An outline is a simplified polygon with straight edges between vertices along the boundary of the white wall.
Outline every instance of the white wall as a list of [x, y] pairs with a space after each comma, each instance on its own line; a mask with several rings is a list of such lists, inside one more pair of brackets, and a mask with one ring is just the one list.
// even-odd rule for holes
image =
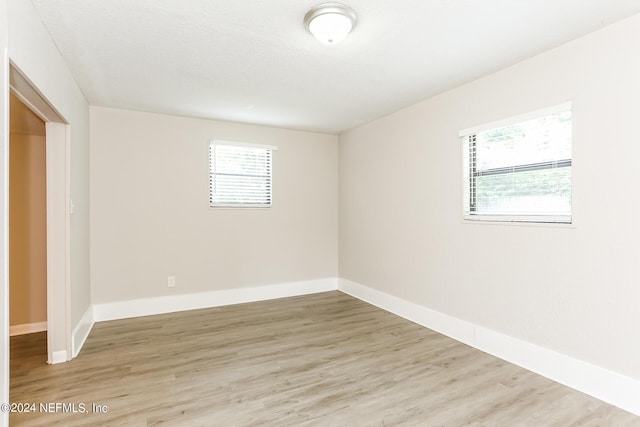
[[[337, 277], [338, 214], [337, 199], [338, 136], [233, 123], [91, 107], [91, 253], [93, 302], [98, 304], [132, 299], [220, 290]], [[211, 138], [279, 146], [273, 161], [273, 206], [268, 209], [211, 209], [208, 205], [208, 145]], [[176, 275], [177, 287], [167, 288], [168, 275]]]
[[[635, 379], [640, 379], [640, 341], [637, 334], [640, 323], [640, 226], [635, 214], [640, 211], [636, 174], [640, 148], [635, 129], [640, 121], [640, 14], [531, 59], [340, 135], [340, 276], [418, 304], [582, 360]], [[462, 161], [458, 130], [557, 104], [573, 100], [575, 228], [465, 224], [461, 222], [462, 198]]]
[[[9, 123], [8, 119], [9, 107], [9, 88], [8, 83], [9, 61], [8, 57], [7, 6], [6, 0], [0, 0], [0, 404], [9, 401], [9, 313], [8, 280], [8, 161], [9, 139]], [[8, 426], [8, 413], [0, 412], [0, 426]]]
[[[9, 56], [14, 66], [21, 71], [70, 125], [71, 163], [71, 197], [75, 206], [74, 213], [71, 219], [71, 230], [70, 315], [71, 330], [76, 326], [90, 305], [89, 242], [89, 157], [88, 104], [29, 0], [8, 0], [8, 36]], [[67, 350], [63, 346], [53, 350]], [[54, 337], [54, 343], [61, 341]]]

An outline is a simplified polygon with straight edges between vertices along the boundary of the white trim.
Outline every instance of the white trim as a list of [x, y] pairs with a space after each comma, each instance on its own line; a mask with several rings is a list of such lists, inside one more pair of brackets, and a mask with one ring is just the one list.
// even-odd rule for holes
[[640, 416], [640, 381], [548, 349], [442, 313], [345, 279], [339, 279], [338, 290], [411, 321], [438, 332], [483, 351], [601, 400]]
[[547, 215], [531, 216], [524, 215], [520, 216], [516, 215], [508, 215], [472, 214], [463, 213], [462, 223], [467, 224], [488, 224], [511, 225], [527, 225], [542, 226], [576, 228], [571, 215], [565, 216], [551, 216]]
[[47, 331], [47, 321], [39, 322], [28, 324], [23, 324], [10, 326], [10, 336], [24, 335], [27, 334], [39, 332]]
[[278, 151], [278, 146], [250, 143], [236, 141], [220, 140], [214, 139], [216, 140], [210, 140], [209, 144], [212, 145], [240, 146], [241, 147], [257, 148], [266, 149], [274, 151]]
[[[9, 349], [10, 345], [9, 331], [10, 327], [9, 310], [9, 242], [8, 227], [9, 205], [9, 169], [8, 165], [9, 145], [9, 68], [7, 18], [7, 1], [0, 1], [0, 404], [9, 402], [9, 390], [10, 358]], [[0, 427], [9, 426], [9, 413], [0, 410]]]
[[464, 129], [459, 132], [459, 137], [463, 137], [492, 129], [498, 128], [548, 115], [554, 114], [566, 111], [572, 110], [572, 102], [568, 101], [558, 105], [544, 108], [495, 121]]
[[67, 352], [63, 350], [59, 351], [55, 351], [51, 353], [51, 356], [48, 361], [49, 364], [54, 364], [63, 363], [68, 361], [67, 356]]
[[349, 280], [340, 278], [339, 280], [338, 289], [342, 292], [397, 315], [418, 324], [448, 336], [468, 345], [473, 345], [475, 338], [475, 325], [473, 324], [425, 307], [399, 298], [365, 286]]
[[10, 62], [10, 68], [9, 77], [10, 87], [15, 95], [33, 112], [44, 122], [62, 122], [66, 123], [61, 114], [47, 101], [45, 97], [16, 65]]
[[57, 122], [46, 122], [46, 189], [47, 217], [46, 221], [47, 259], [47, 321], [48, 325], [47, 348], [49, 360], [59, 360], [55, 354], [60, 354], [63, 349], [66, 355], [71, 355], [70, 298], [70, 217], [69, 213], [70, 205], [70, 135], [68, 131], [69, 125]]
[[189, 294], [171, 295], [124, 301], [98, 304], [93, 304], [93, 314], [95, 322], [152, 315], [221, 306], [274, 299], [337, 290], [339, 281], [335, 278], [327, 278], [314, 280], [295, 282], [206, 292]]
[[211, 205], [210, 203], [209, 208], [213, 210], [222, 209], [256, 209], [260, 210], [265, 209], [270, 209], [272, 206], [272, 204], [266, 205], [262, 204], [217, 204]]
[[[65, 266], [64, 296], [65, 304], [62, 315], [64, 318], [64, 341], [69, 361], [73, 351], [72, 334], [71, 307], [71, 207], [71, 139], [70, 124], [57, 123], [61, 133], [64, 131], [64, 140], [61, 139], [56, 141], [59, 144], [63, 144], [64, 148], [58, 146], [57, 150], [64, 150], [65, 154], [65, 193], [64, 200], [59, 200], [59, 203], [64, 204], [65, 214], [65, 223], [66, 229], [64, 245], [65, 247], [64, 261], [60, 259], [60, 263], [64, 262]], [[53, 310], [48, 302], [47, 311]], [[54, 310], [60, 310], [58, 307]]]
[[562, 228], [575, 229], [577, 227], [572, 217], [572, 223], [550, 222], [542, 222], [520, 221], [509, 221], [487, 220], [475, 220], [467, 219], [463, 216], [461, 219], [461, 224], [476, 224], [487, 225], [510, 226], [522, 226], [539, 227]]
[[482, 213], [478, 214], [464, 213], [464, 221], [477, 222], [523, 222], [532, 223], [555, 224], [560, 224], [571, 225], [571, 215], [521, 215], [515, 214], [511, 215], [507, 214], [504, 215], [500, 214], [486, 214]]
[[74, 329], [72, 335], [72, 358], [77, 357], [94, 325], [93, 305], [89, 307], [79, 322]]

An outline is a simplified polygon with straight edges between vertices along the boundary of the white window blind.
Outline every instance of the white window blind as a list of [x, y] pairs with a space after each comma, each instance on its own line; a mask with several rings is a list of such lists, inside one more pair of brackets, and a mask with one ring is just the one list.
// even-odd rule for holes
[[571, 177], [572, 163], [572, 116], [570, 103], [505, 121], [494, 127], [484, 126], [460, 133], [463, 143], [464, 199], [464, 218], [470, 220], [571, 223], [572, 217], [571, 195], [572, 191]]
[[211, 207], [270, 207], [272, 202], [272, 151], [278, 147], [239, 143], [224, 141], [211, 141], [209, 147], [210, 176], [209, 181], [209, 199]]

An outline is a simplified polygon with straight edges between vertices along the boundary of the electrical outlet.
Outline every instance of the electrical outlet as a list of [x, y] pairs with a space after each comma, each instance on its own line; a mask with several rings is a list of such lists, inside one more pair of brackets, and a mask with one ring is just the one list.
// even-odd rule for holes
[[176, 285], [176, 281], [175, 276], [168, 276], [168, 287], [175, 287]]

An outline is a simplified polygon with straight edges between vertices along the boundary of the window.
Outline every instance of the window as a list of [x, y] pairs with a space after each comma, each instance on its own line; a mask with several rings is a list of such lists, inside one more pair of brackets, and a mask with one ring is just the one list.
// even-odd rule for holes
[[211, 207], [270, 207], [272, 202], [272, 151], [278, 147], [222, 141], [211, 141], [209, 147], [210, 176], [209, 181], [209, 201]]
[[510, 221], [552, 223], [572, 223], [571, 201], [572, 139], [572, 120], [571, 105], [569, 103], [493, 124], [459, 132], [463, 142], [464, 198], [464, 218], [468, 220]]

